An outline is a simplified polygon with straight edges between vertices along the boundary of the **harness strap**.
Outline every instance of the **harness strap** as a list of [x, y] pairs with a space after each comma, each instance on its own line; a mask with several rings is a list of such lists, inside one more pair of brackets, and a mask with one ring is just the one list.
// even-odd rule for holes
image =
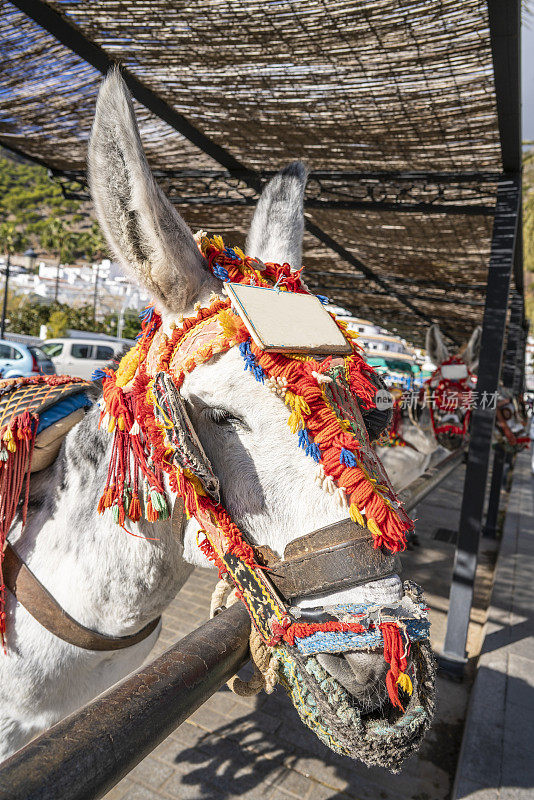
[[114, 651], [132, 646], [146, 639], [156, 628], [160, 621], [160, 617], [153, 620], [136, 633], [120, 637], [115, 637], [102, 634], [87, 628], [67, 614], [48, 591], [39, 581], [7, 541], [4, 550], [3, 573], [5, 585], [29, 613], [46, 629], [59, 638], [79, 648], [95, 651]]
[[264, 546], [255, 548], [261, 555], [268, 569], [268, 576], [281, 595], [288, 600], [298, 596], [302, 597], [328, 591], [336, 591], [345, 587], [350, 587], [401, 572], [400, 560], [397, 555], [373, 546], [373, 539], [365, 528], [347, 519], [298, 538], [289, 543], [284, 552], [284, 559], [280, 560], [270, 548]]

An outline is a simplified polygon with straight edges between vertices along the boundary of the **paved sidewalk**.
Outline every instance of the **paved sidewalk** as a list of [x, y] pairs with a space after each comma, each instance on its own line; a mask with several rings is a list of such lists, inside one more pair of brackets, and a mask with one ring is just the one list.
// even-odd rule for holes
[[487, 623], [483, 648], [466, 723], [454, 797], [458, 800], [531, 800], [534, 796], [534, 478], [530, 473], [530, 454], [522, 452], [517, 461]]
[[[359, 762], [337, 756], [328, 749], [302, 724], [284, 692], [279, 687], [271, 697], [263, 693], [252, 699], [236, 697], [225, 686], [196, 712], [106, 796], [108, 800], [280, 800], [448, 800], [457, 760], [469, 692], [469, 682], [460, 685], [438, 677], [437, 712], [433, 726], [418, 755], [408, 761], [399, 776], [378, 768], [368, 768]], [[405, 574], [425, 586], [431, 611], [433, 646], [438, 650], [442, 643], [454, 549], [454, 545], [434, 540], [433, 532], [444, 524], [453, 527], [457, 524], [464, 470], [459, 467], [418, 510], [421, 546], [403, 555]], [[164, 616], [163, 631], [153, 656], [207, 620], [210, 594], [216, 580], [215, 572], [197, 569]], [[470, 650], [473, 655], [479, 647], [483, 604], [481, 600], [470, 627]]]

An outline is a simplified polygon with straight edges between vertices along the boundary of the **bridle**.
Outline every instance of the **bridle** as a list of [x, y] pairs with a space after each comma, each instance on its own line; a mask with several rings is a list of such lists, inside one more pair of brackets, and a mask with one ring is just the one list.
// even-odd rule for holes
[[[472, 396], [473, 386], [473, 376], [464, 361], [458, 356], [452, 356], [441, 364], [424, 384], [422, 393], [424, 401], [428, 403], [432, 428], [437, 441], [441, 444], [445, 444], [454, 439], [464, 441], [468, 434], [471, 415], [471, 405], [468, 400]], [[436, 413], [436, 408], [441, 415], [461, 407], [465, 407], [465, 412], [461, 424], [455, 424], [449, 421], [441, 421]], [[463, 402], [468, 404], [463, 406]]]
[[[405, 533], [413, 526], [394, 494], [382, 466], [372, 450], [360, 407], [373, 410], [378, 378], [363, 359], [353, 336], [341, 322], [336, 321], [350, 345], [350, 354], [344, 358], [300, 356], [262, 351], [253, 340], [228, 299], [214, 295], [207, 306], [195, 306], [195, 316], [184, 319], [166, 335], [159, 316], [152, 307], [146, 311], [138, 344], [125, 356], [116, 372], [104, 371], [101, 422], [115, 436], [107, 483], [98, 507], [101, 514], [110, 508], [119, 526], [141, 517], [140, 485], [144, 483], [144, 514], [151, 522], [169, 516], [164, 485], [165, 478], [173, 495], [182, 498], [187, 515], [195, 517], [202, 532], [199, 548], [232, 583], [250, 615], [255, 630], [269, 648], [298, 644], [318, 633], [361, 635], [367, 644], [369, 633], [379, 647], [387, 638], [395, 641], [394, 671], [398, 677], [412, 626], [415, 637], [428, 634], [412, 623], [425, 617], [422, 607], [408, 603], [384, 621], [344, 609], [318, 612], [319, 621], [310, 622], [294, 615], [292, 599], [374, 580], [399, 571], [395, 553], [405, 548]], [[234, 346], [240, 350], [245, 371], [278, 395], [291, 411], [288, 422], [301, 447], [317, 464], [317, 481], [348, 510], [347, 520], [292, 541], [281, 559], [250, 542], [220, 502], [219, 483], [190, 420], [180, 390], [187, 375], [199, 365]], [[307, 294], [299, 274], [286, 265], [264, 264], [226, 246], [219, 237], [201, 237], [200, 246], [212, 271], [221, 280]], [[401, 708], [397, 683], [388, 685], [391, 701]]]

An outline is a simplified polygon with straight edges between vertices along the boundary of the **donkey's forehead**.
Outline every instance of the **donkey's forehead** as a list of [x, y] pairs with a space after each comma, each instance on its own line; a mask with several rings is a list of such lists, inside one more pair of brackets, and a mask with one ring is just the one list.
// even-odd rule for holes
[[228, 351], [215, 355], [208, 361], [200, 365], [186, 376], [181, 390], [182, 394], [186, 397], [194, 394], [207, 401], [235, 401], [241, 398], [243, 404], [259, 403], [271, 396], [271, 392], [266, 392], [264, 386], [253, 379], [251, 375], [244, 370], [244, 362], [237, 347], [232, 347]]

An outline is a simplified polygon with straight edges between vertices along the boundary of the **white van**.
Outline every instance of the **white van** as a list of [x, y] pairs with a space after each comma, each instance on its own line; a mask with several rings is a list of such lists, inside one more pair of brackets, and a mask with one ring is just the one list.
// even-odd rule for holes
[[68, 375], [90, 380], [94, 371], [98, 368], [104, 367], [113, 359], [122, 355], [126, 346], [130, 347], [134, 342], [126, 339], [118, 340], [75, 338], [56, 338], [46, 340], [40, 347], [52, 361], [58, 375]]

